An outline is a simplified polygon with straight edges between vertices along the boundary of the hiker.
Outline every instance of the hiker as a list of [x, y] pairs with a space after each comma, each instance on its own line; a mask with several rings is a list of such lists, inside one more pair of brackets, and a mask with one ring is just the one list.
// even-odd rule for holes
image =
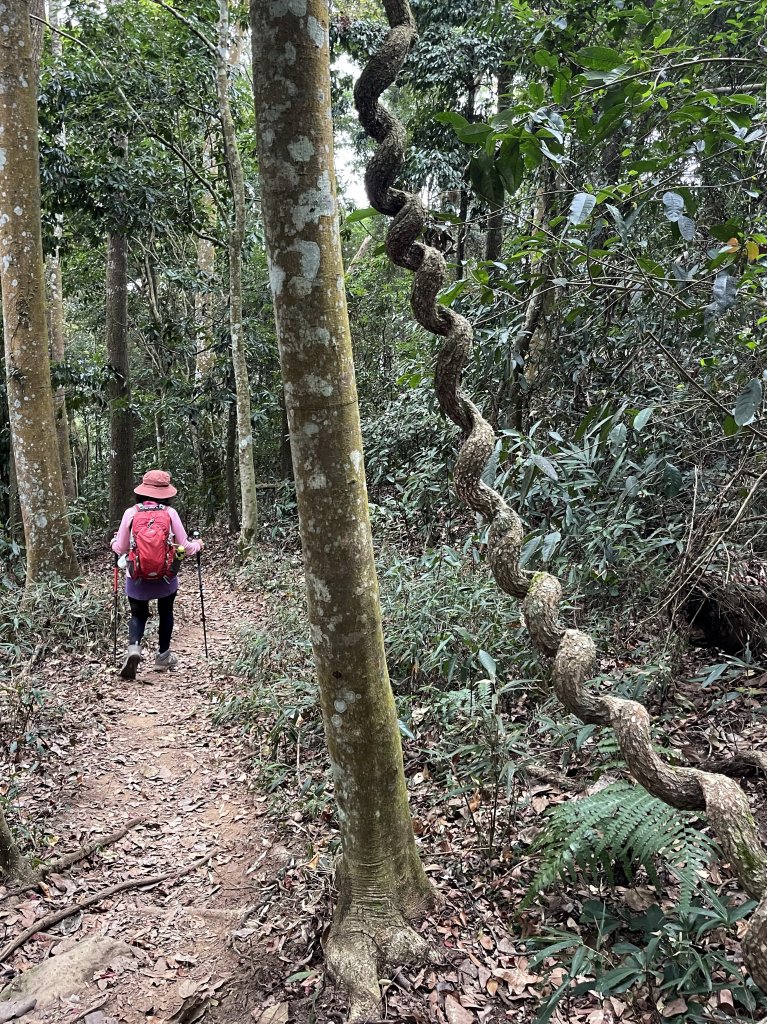
[[179, 658], [169, 650], [174, 622], [173, 607], [178, 587], [177, 574], [183, 555], [194, 555], [203, 549], [202, 541], [189, 539], [177, 513], [170, 503], [177, 493], [169, 473], [155, 469], [145, 473], [140, 484], [134, 490], [138, 502], [126, 510], [110, 547], [120, 557], [120, 564], [126, 568], [126, 589], [131, 611], [129, 626], [129, 644], [126, 657], [119, 674], [125, 679], [135, 679], [138, 664], [143, 658], [141, 643], [149, 613], [149, 602], [156, 599], [159, 619], [159, 649], [154, 662], [155, 671], [165, 671], [176, 667]]

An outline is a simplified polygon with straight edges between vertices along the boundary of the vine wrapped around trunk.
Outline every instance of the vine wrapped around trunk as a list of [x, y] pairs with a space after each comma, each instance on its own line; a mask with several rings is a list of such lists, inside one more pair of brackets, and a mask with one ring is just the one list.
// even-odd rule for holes
[[595, 672], [596, 652], [594, 641], [582, 631], [561, 627], [557, 616], [562, 593], [559, 581], [546, 572], [531, 573], [520, 569], [519, 558], [524, 532], [520, 519], [502, 496], [480, 479], [495, 446], [495, 432], [461, 388], [462, 373], [471, 352], [474, 331], [465, 317], [437, 303], [437, 295], [448, 279], [442, 253], [420, 240], [427, 216], [418, 196], [393, 187], [404, 158], [405, 133], [402, 125], [377, 101], [385, 89], [394, 82], [417, 35], [409, 0], [383, 0], [391, 30], [381, 48], [370, 59], [357, 84], [354, 99], [363, 128], [379, 145], [364, 176], [370, 203], [376, 210], [392, 218], [385, 245], [391, 262], [414, 273], [411, 301], [414, 315], [421, 326], [444, 339], [436, 360], [435, 387], [441, 409], [465, 435], [456, 463], [454, 481], [459, 498], [489, 521], [489, 563], [496, 582], [504, 592], [522, 601], [526, 623], [539, 654], [553, 661], [552, 681], [555, 692], [568, 711], [587, 723], [612, 727], [631, 773], [650, 793], [677, 808], [705, 812], [748, 896], [762, 901], [751, 918], [743, 943], [744, 956], [756, 983], [767, 992], [767, 854], [761, 842], [745, 795], [737, 783], [723, 775], [667, 764], [653, 750], [648, 712], [640, 703], [616, 697], [585, 686]]

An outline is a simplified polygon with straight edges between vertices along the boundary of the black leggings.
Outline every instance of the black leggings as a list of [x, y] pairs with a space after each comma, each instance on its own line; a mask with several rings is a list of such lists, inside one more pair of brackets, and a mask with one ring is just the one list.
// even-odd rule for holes
[[[159, 654], [169, 650], [174, 623], [173, 606], [177, 594], [174, 593], [168, 596], [157, 599], [157, 603], [159, 622]], [[129, 623], [129, 644], [138, 644], [143, 637], [146, 624], [149, 614], [149, 600], [139, 600], [129, 597], [131, 616]]]

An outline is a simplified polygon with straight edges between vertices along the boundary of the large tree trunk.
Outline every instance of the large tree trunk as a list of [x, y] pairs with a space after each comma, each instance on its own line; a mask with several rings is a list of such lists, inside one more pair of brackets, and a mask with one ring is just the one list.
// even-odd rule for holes
[[2, 285], [8, 406], [27, 552], [27, 582], [28, 586], [43, 572], [52, 571], [73, 579], [79, 572], [70, 533], [55, 429], [45, 308], [45, 290], [41, 235], [36, 80], [31, 43], [28, 0], [17, 0], [7, 6], [0, 41], [0, 91], [3, 97], [1, 119], [3, 146], [0, 167], [0, 278]]
[[241, 555], [246, 558], [255, 543], [258, 527], [257, 493], [253, 456], [250, 389], [246, 359], [242, 307], [242, 250], [244, 239], [246, 202], [243, 169], [229, 99], [229, 59], [229, 23], [228, 0], [219, 0], [218, 45], [216, 49], [216, 81], [219, 110], [224, 142], [224, 150], [232, 196], [233, 211], [229, 226], [228, 252], [229, 256], [229, 306], [232, 359], [235, 381], [238, 436], [237, 440], [241, 498], [241, 521], [239, 545]]
[[110, 405], [109, 528], [118, 526], [123, 513], [133, 500], [133, 422], [130, 407], [130, 391], [127, 319], [127, 240], [125, 236], [111, 232], [108, 237], [106, 288], [106, 331], [107, 355], [110, 371], [108, 394]]
[[342, 837], [342, 858], [338, 876], [339, 899], [326, 949], [329, 970], [351, 992], [352, 1020], [375, 1015], [380, 997], [376, 973], [426, 951], [425, 943], [405, 922], [422, 914], [433, 898], [413, 837], [395, 707], [387, 673], [369, 519], [357, 399], [345, 293], [335, 191], [326, 3], [309, 0], [303, 8], [252, 0], [253, 71], [265, 231], [292, 448], [313, 648]]

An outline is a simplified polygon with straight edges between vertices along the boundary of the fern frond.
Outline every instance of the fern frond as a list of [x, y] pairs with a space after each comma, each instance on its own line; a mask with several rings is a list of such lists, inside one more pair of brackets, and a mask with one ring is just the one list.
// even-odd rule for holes
[[525, 909], [559, 880], [569, 881], [579, 872], [589, 880], [606, 879], [610, 885], [614, 885], [614, 867], [617, 862], [631, 881], [640, 867], [645, 870], [656, 889], [660, 889], [659, 865], [673, 873], [680, 883], [680, 911], [687, 914], [694, 894], [701, 886], [701, 873], [717, 852], [715, 841], [694, 826], [695, 816], [673, 809], [639, 786], [620, 780], [589, 796], [557, 806], [547, 817], [545, 829], [533, 844], [532, 851], [543, 854], [539, 868], [519, 908]]

